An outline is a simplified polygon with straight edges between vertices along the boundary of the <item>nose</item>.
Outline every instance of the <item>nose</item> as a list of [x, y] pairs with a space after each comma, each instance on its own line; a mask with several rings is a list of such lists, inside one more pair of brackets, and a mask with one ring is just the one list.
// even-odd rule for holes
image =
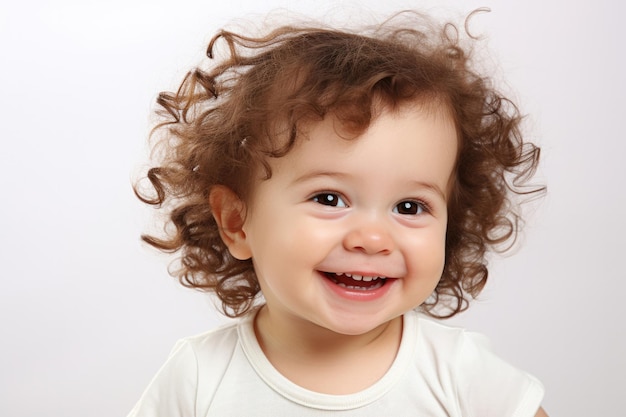
[[395, 248], [394, 241], [389, 231], [382, 222], [372, 221], [356, 225], [345, 235], [343, 243], [345, 250], [361, 252], [369, 255], [380, 254], [390, 254]]

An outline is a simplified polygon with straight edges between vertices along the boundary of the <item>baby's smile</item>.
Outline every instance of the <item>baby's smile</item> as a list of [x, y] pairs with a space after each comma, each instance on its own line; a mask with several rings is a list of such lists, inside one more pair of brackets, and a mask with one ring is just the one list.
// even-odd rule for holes
[[388, 277], [372, 275], [372, 276], [338, 272], [337, 273], [327, 272], [323, 272], [323, 275], [337, 285], [346, 289], [366, 291], [381, 288], [386, 282]]

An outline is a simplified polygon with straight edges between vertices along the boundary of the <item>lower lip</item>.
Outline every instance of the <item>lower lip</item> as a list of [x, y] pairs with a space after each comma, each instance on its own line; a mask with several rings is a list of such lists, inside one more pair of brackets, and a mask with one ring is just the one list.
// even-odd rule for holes
[[326, 277], [323, 273], [319, 273], [326, 286], [334, 293], [342, 298], [353, 301], [364, 302], [373, 301], [382, 298], [389, 290], [395, 280], [396, 279], [387, 278], [384, 284], [378, 288], [370, 290], [357, 290], [346, 288], [336, 284], [330, 279]]

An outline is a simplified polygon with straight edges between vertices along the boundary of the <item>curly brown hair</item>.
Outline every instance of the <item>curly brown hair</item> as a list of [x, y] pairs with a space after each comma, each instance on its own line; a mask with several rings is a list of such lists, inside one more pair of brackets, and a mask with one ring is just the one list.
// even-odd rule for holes
[[[436, 317], [450, 317], [467, 308], [469, 299], [475, 297], [485, 285], [488, 276], [486, 251], [515, 241], [521, 220], [512, 205], [514, 195], [540, 193], [544, 188], [525, 186], [537, 167], [540, 151], [538, 147], [523, 140], [520, 130], [521, 116], [516, 106], [495, 89], [491, 80], [474, 70], [470, 36], [461, 37], [457, 27], [449, 23], [437, 25], [418, 13], [404, 12], [376, 27], [356, 31], [336, 30], [319, 25], [283, 26], [261, 37], [250, 37], [224, 30], [217, 33], [209, 43], [207, 53], [210, 63], [207, 69], [197, 68], [187, 74], [176, 93], [162, 92], [157, 99], [161, 121], [153, 130], [162, 134], [154, 149], [162, 150], [157, 165], [148, 170], [151, 192], [135, 187], [136, 194], [145, 203], [159, 207], [168, 214], [165, 237], [142, 236], [144, 241], [165, 252], [180, 252], [179, 267], [173, 272], [185, 286], [216, 293], [221, 301], [224, 314], [233, 317], [244, 315], [253, 306], [260, 289], [251, 260], [235, 260], [222, 241], [209, 204], [209, 192], [216, 185], [226, 186], [246, 203], [255, 172], [263, 168], [268, 179], [271, 175], [267, 159], [285, 156], [301, 136], [301, 128], [330, 114], [337, 117], [345, 128], [356, 136], [365, 130], [376, 116], [374, 105], [381, 99], [392, 109], [410, 102], [441, 103], [453, 118], [458, 132], [459, 149], [449, 201], [445, 268], [434, 293], [422, 306], [425, 312]], [[443, 313], [433, 309], [437, 304], [447, 308]], [[223, 52], [224, 57], [216, 61], [215, 52]]]

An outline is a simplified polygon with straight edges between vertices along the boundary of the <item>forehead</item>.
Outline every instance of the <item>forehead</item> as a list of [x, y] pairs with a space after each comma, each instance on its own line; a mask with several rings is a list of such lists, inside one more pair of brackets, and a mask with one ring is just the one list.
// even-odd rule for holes
[[412, 104], [403, 106], [394, 110], [383, 108], [377, 113], [368, 127], [357, 135], [347, 134], [341, 121], [335, 116], [329, 116], [320, 122], [310, 123], [289, 153], [283, 157], [270, 159], [269, 163], [273, 173], [286, 181], [295, 181], [322, 173], [326, 171], [355, 178], [365, 178], [378, 184], [385, 182], [417, 180], [436, 184], [443, 190], [448, 190], [458, 148], [457, 134], [453, 120], [444, 107]]

